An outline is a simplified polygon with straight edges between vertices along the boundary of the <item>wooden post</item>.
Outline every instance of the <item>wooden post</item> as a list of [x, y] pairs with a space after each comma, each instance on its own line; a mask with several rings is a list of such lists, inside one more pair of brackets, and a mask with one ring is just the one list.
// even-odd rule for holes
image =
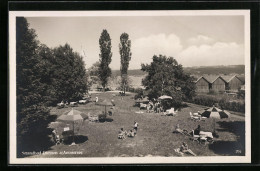
[[73, 123], [73, 143], [75, 143], [74, 136], [75, 136], [74, 133], [74, 120]]

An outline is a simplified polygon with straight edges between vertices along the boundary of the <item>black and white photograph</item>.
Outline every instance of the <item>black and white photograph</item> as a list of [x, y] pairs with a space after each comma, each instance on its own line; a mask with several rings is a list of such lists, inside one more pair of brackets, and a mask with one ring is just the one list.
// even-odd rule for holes
[[10, 164], [118, 164], [176, 163], [249, 163], [251, 159], [251, 136], [250, 123], [251, 119], [250, 82], [250, 10], [180, 10], [158, 11], [9, 11], [9, 20], [10, 110], [9, 116], [10, 136]]

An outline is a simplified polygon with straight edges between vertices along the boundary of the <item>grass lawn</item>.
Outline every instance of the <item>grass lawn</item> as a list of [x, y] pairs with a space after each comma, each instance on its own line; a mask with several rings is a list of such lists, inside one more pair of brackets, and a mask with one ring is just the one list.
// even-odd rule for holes
[[[172, 133], [175, 127], [179, 122], [180, 128], [189, 130], [190, 131], [196, 128], [199, 123], [202, 131], [213, 131], [213, 119], [208, 119], [205, 121], [195, 122], [190, 119], [189, 112], [196, 112], [203, 109], [201, 106], [189, 106], [178, 112], [177, 116], [162, 116], [156, 113], [134, 113], [140, 109], [133, 106], [134, 102], [134, 93], [124, 97], [122, 100], [120, 96], [113, 96], [111, 92], [104, 92], [106, 93], [92, 94], [92, 98], [99, 97], [99, 99], [114, 99], [115, 105], [114, 109], [108, 109], [113, 111], [113, 115], [109, 117], [111, 121], [97, 123], [86, 120], [83, 122], [79, 132], [81, 138], [74, 147], [67, 144], [53, 145], [47, 152], [58, 152], [58, 154], [51, 154], [31, 156], [32, 157], [115, 157], [160, 156], [178, 156], [178, 154], [173, 150], [181, 146], [182, 142], [186, 142], [192, 151], [199, 156], [240, 155], [244, 155], [245, 151], [245, 123], [244, 118], [232, 117], [228, 118], [228, 119], [216, 120], [216, 127], [219, 137], [214, 139], [216, 141], [212, 144], [202, 145], [189, 139], [189, 137], [180, 134]], [[117, 138], [118, 132], [120, 128], [128, 130], [133, 128], [134, 121], [137, 121], [139, 125], [138, 129], [137, 136], [133, 138], [127, 138], [123, 140]], [[86, 113], [99, 114], [105, 107], [96, 105], [93, 102], [73, 108]], [[54, 115], [60, 115], [66, 111], [72, 110], [70, 107], [61, 109], [54, 108], [50, 111]], [[59, 152], [73, 152], [78, 151], [83, 153], [81, 154], [59, 154]], [[60, 125], [59, 129], [61, 130], [65, 125]]]

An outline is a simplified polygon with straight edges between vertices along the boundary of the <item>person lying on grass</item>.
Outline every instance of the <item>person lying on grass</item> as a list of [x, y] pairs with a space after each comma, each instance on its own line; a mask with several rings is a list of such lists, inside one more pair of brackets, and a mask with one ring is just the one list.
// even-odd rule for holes
[[180, 148], [176, 149], [175, 150], [175, 151], [183, 156], [185, 154], [183, 153], [188, 153], [194, 156], [196, 156], [196, 154], [191, 151], [188, 147], [188, 146], [184, 141]]
[[172, 132], [175, 133], [180, 133], [185, 135], [189, 135], [188, 131], [184, 129], [180, 129], [179, 124], [176, 125], [178, 126], [176, 126], [174, 131]]

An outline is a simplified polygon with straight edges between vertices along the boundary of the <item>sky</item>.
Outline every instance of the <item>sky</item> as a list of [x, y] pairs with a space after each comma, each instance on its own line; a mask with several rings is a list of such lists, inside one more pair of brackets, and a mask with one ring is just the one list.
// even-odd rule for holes
[[141, 69], [141, 63], [145, 63], [149, 64], [152, 60], [153, 55], [158, 55], [160, 54], [173, 57], [181, 64], [185, 67], [200, 66], [227, 65], [237, 65], [244, 64], [244, 16], [235, 16], [108, 16], [110, 17], [100, 16], [68, 17], [26, 17], [29, 23], [31, 28], [35, 29], [38, 36], [38, 40], [42, 43], [52, 48], [67, 43], [76, 51], [82, 55], [87, 69], [94, 63], [99, 60], [99, 39], [103, 29], [107, 30], [110, 36], [112, 43], [112, 61], [110, 66], [113, 70], [120, 69], [120, 56], [119, 51], [120, 35], [124, 32], [128, 34], [132, 44], [131, 49], [132, 53], [132, 57], [129, 65], [129, 69]]

